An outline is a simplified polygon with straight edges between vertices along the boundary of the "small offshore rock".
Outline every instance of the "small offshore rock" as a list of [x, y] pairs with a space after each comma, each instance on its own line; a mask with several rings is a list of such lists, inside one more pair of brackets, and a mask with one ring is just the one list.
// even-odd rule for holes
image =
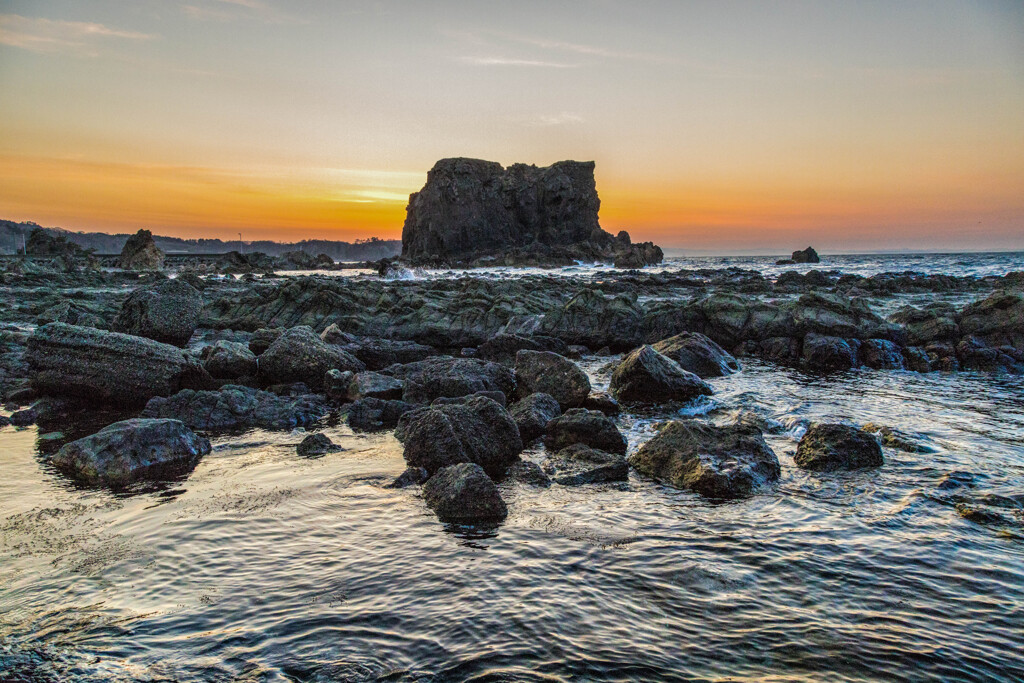
[[543, 465], [543, 469], [555, 483], [566, 486], [570, 486], [615, 481], [624, 481], [628, 479], [628, 463], [623, 455], [610, 453], [592, 448], [582, 443], [575, 443], [549, 456]]
[[776, 454], [766, 444], [760, 431], [755, 428], [743, 425], [718, 427], [694, 421], [672, 421], [629, 458], [629, 463], [641, 474], [673, 486], [692, 490], [709, 498], [733, 499], [750, 495], [758, 488], [779, 478], [781, 470]]
[[298, 445], [296, 450], [298, 455], [304, 457], [319, 457], [329, 453], [344, 450], [324, 434], [319, 432], [307, 435]]
[[672, 401], [689, 401], [695, 398], [713, 394], [712, 388], [696, 375], [683, 369], [679, 364], [663, 355], [649, 345], [644, 345], [626, 355], [612, 373], [609, 391], [620, 403], [633, 404], [643, 404], [662, 403]]
[[800, 441], [794, 459], [795, 464], [802, 469], [827, 472], [841, 470], [848, 470], [881, 466], [884, 462], [880, 445], [874, 437], [852, 426], [836, 423], [817, 423], [811, 425]]
[[808, 263], [820, 263], [820, 258], [816, 251], [809, 245], [806, 249], [793, 252], [790, 260], [795, 263], [803, 264]]
[[543, 393], [533, 393], [515, 403], [509, 411], [517, 426], [524, 444], [530, 443], [543, 435], [549, 422], [561, 415], [562, 411], [560, 404], [554, 397]]
[[624, 455], [627, 447], [627, 442], [612, 420], [601, 412], [578, 408], [569, 410], [548, 423], [544, 442], [548, 451], [558, 451], [571, 445], [581, 443], [599, 450]]
[[427, 480], [423, 487], [424, 498], [428, 506], [432, 508], [442, 522], [468, 523], [503, 520], [509, 512], [496, 486], [481, 466], [475, 463], [464, 462], [442, 468]]
[[581, 406], [589, 395], [591, 387], [587, 375], [572, 361], [555, 353], [543, 351], [519, 350], [516, 355], [515, 369], [518, 392], [523, 396], [535, 393], [545, 393], [555, 398], [564, 409]]
[[125, 486], [139, 479], [192, 468], [201, 456], [210, 452], [210, 442], [193, 432], [180, 421], [168, 419], [137, 419], [113, 423], [92, 435], [64, 445], [52, 458], [52, 464], [87, 483], [101, 483], [116, 487]]

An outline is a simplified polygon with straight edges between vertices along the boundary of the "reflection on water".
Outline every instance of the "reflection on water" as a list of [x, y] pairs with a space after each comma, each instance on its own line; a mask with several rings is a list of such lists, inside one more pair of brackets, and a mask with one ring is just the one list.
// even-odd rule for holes
[[[0, 430], [0, 666], [12, 667], [33, 653], [36, 671], [55, 671], [54, 680], [686, 680], [712, 678], [802, 680], [1020, 680], [1024, 671], [1024, 539], [1008, 530], [970, 522], [957, 515], [942, 477], [956, 471], [972, 494], [1024, 494], [1024, 407], [1020, 377], [857, 371], [825, 379], [747, 360], [742, 373], [711, 381], [717, 391], [701, 419], [726, 420], [738, 409], [754, 410], [781, 426], [766, 438], [783, 463], [781, 481], [749, 499], [713, 505], [692, 494], [631, 477], [627, 485], [540, 488], [502, 483], [511, 514], [502, 526], [487, 528], [445, 526], [430, 513], [417, 490], [382, 487], [403, 469], [400, 445], [389, 435], [356, 435], [339, 423], [324, 431], [347, 450], [310, 461], [294, 453], [303, 433], [254, 432], [219, 438], [189, 478], [129, 496], [76, 488], [40, 462], [36, 429]], [[830, 475], [807, 473], [792, 466], [796, 440], [807, 421], [826, 418], [894, 425], [936, 450], [928, 455], [887, 449], [882, 469]], [[654, 423], [678, 415], [669, 409], [618, 418], [633, 448], [654, 434]], [[599, 386], [607, 382], [603, 358], [583, 361]]]

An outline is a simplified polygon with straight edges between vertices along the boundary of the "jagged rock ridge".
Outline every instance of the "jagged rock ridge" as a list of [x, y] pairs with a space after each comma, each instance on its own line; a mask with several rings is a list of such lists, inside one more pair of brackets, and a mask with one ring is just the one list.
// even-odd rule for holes
[[402, 259], [415, 264], [435, 263], [481, 265], [491, 262], [524, 264], [559, 264], [582, 260], [618, 261], [625, 268], [660, 262], [663, 257], [661, 249], [650, 243], [633, 245], [624, 230], [616, 237], [601, 229], [598, 219], [600, 204], [594, 177], [595, 162], [561, 161], [544, 168], [519, 163], [506, 168], [495, 162], [463, 158], [451, 158], [438, 161], [429, 173], [424, 189], [411, 195], [403, 231]]

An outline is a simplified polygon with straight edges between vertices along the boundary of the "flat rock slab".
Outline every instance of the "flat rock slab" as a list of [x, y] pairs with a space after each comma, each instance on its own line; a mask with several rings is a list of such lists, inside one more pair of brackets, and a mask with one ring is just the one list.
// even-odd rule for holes
[[544, 472], [556, 483], [566, 486], [571, 486], [616, 481], [626, 481], [628, 477], [628, 464], [624, 456], [594, 449], [584, 444], [578, 443], [567, 447], [549, 456], [543, 465]]

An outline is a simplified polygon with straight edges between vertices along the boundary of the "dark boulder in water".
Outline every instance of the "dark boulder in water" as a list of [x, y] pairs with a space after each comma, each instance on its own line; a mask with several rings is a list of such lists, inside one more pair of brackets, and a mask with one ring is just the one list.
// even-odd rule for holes
[[115, 487], [125, 486], [139, 479], [191, 469], [201, 456], [210, 452], [209, 440], [195, 434], [180, 421], [167, 419], [131, 419], [109, 425], [95, 434], [64, 445], [50, 460], [58, 468], [87, 483], [95, 484], [100, 483]]
[[559, 402], [552, 396], [542, 393], [534, 393], [521, 399], [511, 406], [509, 410], [510, 414], [516, 423], [524, 444], [528, 444], [543, 435], [549, 422], [559, 416], [562, 412]]
[[256, 427], [273, 430], [286, 429], [309, 425], [327, 415], [330, 409], [321, 397], [315, 395], [283, 396], [245, 386], [226, 385], [217, 390], [183, 390], [170, 397], [155, 397], [148, 402], [142, 413], [142, 417], [178, 419], [191, 428], [205, 431], [246, 429]]
[[596, 449], [624, 455], [627, 447], [627, 442], [612, 420], [599, 411], [578, 408], [569, 410], [548, 423], [544, 441], [548, 451], [557, 451], [577, 443], [581, 443]]
[[576, 443], [549, 455], [543, 466], [544, 472], [556, 483], [566, 486], [570, 486], [615, 481], [624, 481], [628, 479], [628, 463], [623, 455], [610, 453], [592, 448], [582, 443]]
[[791, 260], [795, 263], [805, 264], [806, 263], [820, 263], [820, 258], [816, 251], [811, 247], [809, 246], [805, 249], [792, 252]]
[[590, 394], [590, 382], [586, 374], [572, 361], [555, 353], [542, 351], [520, 350], [516, 356], [515, 371], [518, 391], [521, 396], [537, 393], [543, 393], [554, 397], [564, 409], [581, 406]]
[[683, 369], [702, 378], [725, 376], [739, 371], [740, 367], [735, 358], [707, 336], [694, 332], [685, 332], [653, 344], [655, 350], [679, 364]]
[[500, 476], [524, 448], [515, 422], [506, 410], [492, 400], [481, 397], [474, 397], [461, 404], [433, 406], [415, 413], [404, 431], [404, 457], [409, 465], [423, 467], [433, 473], [446, 466], [467, 462], [476, 463], [495, 476]]
[[439, 160], [428, 173], [425, 187], [410, 196], [402, 238], [402, 258], [412, 263], [499, 262], [571, 264], [575, 260], [609, 260], [629, 256], [639, 265], [661, 262], [662, 251], [653, 244], [633, 245], [602, 230], [598, 221], [599, 200], [596, 189], [593, 162], [562, 161], [543, 168], [517, 163], [506, 169], [497, 163], [476, 159], [450, 158]]
[[363, 398], [352, 403], [349, 407], [348, 417], [349, 425], [354, 431], [373, 432], [396, 428], [402, 416], [417, 407], [404, 401], [375, 398]]
[[671, 422], [629, 458], [629, 463], [641, 474], [676, 487], [689, 489], [710, 498], [737, 498], [749, 495], [759, 487], [778, 479], [781, 471], [777, 457], [767, 445], [757, 428], [745, 425], [718, 427], [688, 420]]
[[468, 523], [503, 520], [507, 516], [508, 510], [496, 486], [481, 466], [475, 463], [464, 462], [445, 467], [434, 474], [423, 486], [423, 492], [426, 503], [435, 513], [441, 521], [459, 523]]
[[859, 351], [863, 364], [870, 368], [889, 370], [905, 370], [908, 366], [908, 361], [901, 348], [892, 341], [881, 339], [867, 339], [861, 345]]
[[802, 469], [827, 472], [841, 470], [848, 470], [881, 466], [884, 462], [881, 448], [875, 437], [849, 425], [834, 423], [816, 423], [811, 426], [800, 440], [794, 459], [795, 464]]
[[429, 478], [429, 474], [425, 468], [419, 467], [408, 467], [392, 482], [384, 487], [387, 488], [403, 488], [421, 484]]
[[315, 433], [306, 436], [298, 445], [296, 449], [299, 456], [310, 458], [320, 457], [329, 453], [338, 451], [343, 449], [324, 434], [320, 433]]
[[816, 372], [828, 373], [848, 370], [854, 367], [857, 361], [857, 353], [847, 340], [839, 337], [815, 334], [809, 334], [804, 338], [803, 353], [803, 364], [806, 369]]
[[142, 287], [133, 291], [124, 302], [113, 324], [114, 330], [182, 347], [186, 345], [197, 327], [203, 306], [203, 296], [190, 285], [177, 279], [170, 279], [151, 286]]
[[365, 367], [363, 363], [337, 346], [327, 344], [307, 326], [300, 326], [289, 329], [279, 336], [259, 357], [259, 377], [264, 384], [276, 384], [302, 382], [315, 391], [322, 388], [327, 371], [333, 369], [357, 372], [362, 371]]
[[651, 345], [644, 345], [627, 355], [617, 366], [611, 377], [609, 391], [619, 402], [628, 404], [659, 403], [674, 401], [685, 402], [701, 396], [714, 394], [712, 388], [696, 375], [683, 369], [679, 364], [658, 352]]
[[197, 361], [177, 347], [141, 337], [58, 323], [51, 323], [36, 329], [28, 341], [25, 359], [31, 370], [33, 387], [41, 394], [78, 397], [98, 402], [130, 406], [142, 404], [154, 396], [170, 396], [184, 387], [209, 385], [213, 382]]
[[165, 255], [155, 244], [151, 231], [140, 229], [137, 233], [129, 237], [122, 249], [118, 261], [118, 267], [128, 270], [157, 270], [162, 269]]

